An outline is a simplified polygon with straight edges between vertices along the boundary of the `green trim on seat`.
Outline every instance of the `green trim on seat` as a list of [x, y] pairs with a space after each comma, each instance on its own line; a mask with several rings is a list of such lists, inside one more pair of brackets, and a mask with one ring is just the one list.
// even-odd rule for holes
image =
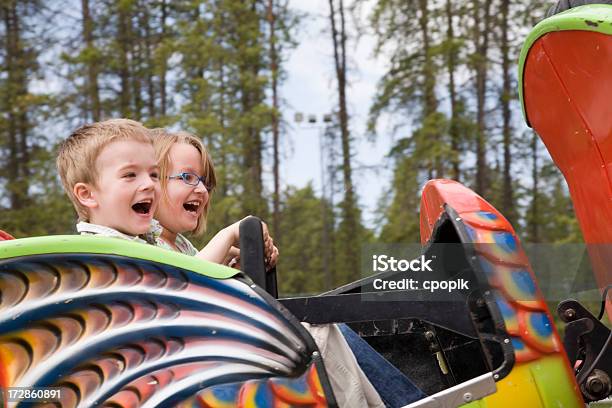
[[536, 25], [529, 34], [522, 48], [519, 59], [519, 69], [518, 73], [519, 85], [519, 95], [522, 111], [527, 125], [531, 127], [525, 108], [523, 86], [523, 81], [524, 65], [531, 47], [538, 39], [549, 32], [574, 30], [598, 32], [603, 34], [612, 35], [612, 5], [600, 4], [592, 4], [573, 8], [547, 18]]
[[97, 254], [102, 254], [122, 256], [151, 261], [178, 267], [217, 279], [226, 279], [234, 276], [239, 272], [234, 269], [175, 252], [149, 245], [120, 239], [95, 236], [64, 235], [51, 236], [17, 239], [0, 242], [0, 260], [31, 255], [72, 253]]

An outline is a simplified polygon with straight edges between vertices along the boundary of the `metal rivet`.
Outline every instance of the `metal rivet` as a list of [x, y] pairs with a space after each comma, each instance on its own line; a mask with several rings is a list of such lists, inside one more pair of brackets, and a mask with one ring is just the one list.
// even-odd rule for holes
[[426, 339], [430, 341], [434, 339], [435, 338], [435, 334], [431, 331], [426, 331], [424, 334]]
[[473, 397], [473, 395], [469, 392], [467, 392], [463, 394], [463, 399], [465, 402], [469, 402], [472, 401]]
[[500, 376], [498, 375], [500, 374], [494, 374], [493, 378], [494, 376], [494, 379], [498, 380], [496, 379], [499, 379]]
[[504, 343], [506, 344], [510, 343], [510, 339], [506, 338], [505, 340], [504, 338]]

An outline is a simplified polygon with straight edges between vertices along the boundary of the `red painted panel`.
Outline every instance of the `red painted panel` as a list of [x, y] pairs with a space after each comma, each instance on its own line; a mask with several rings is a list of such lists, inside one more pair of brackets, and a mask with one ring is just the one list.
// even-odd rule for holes
[[[603, 287], [612, 282], [612, 221], [612, 68], [612, 36], [587, 31], [562, 31], [546, 34], [533, 45], [526, 60], [524, 72], [525, 106], [532, 125], [547, 147], [553, 159], [564, 175], [568, 184], [576, 212], [586, 242], [589, 246], [589, 251], [599, 286]], [[612, 317], [612, 302], [607, 303], [608, 314]]]
[[542, 38], [543, 46], [569, 95], [577, 111], [586, 123], [597, 143], [605, 162], [609, 164], [612, 160], [612, 36], [595, 32], [581, 31], [551, 33]]
[[432, 232], [435, 223], [439, 217], [443, 209], [444, 204], [451, 202], [453, 209], [459, 213], [470, 211], [486, 210], [491, 207], [484, 199], [457, 181], [445, 179], [436, 179], [428, 182], [423, 190], [421, 201], [420, 218], [420, 226], [421, 240], [422, 244], [428, 241]]
[[7, 240], [11, 240], [15, 238], [11, 235], [2, 230], [0, 230], [0, 241]]

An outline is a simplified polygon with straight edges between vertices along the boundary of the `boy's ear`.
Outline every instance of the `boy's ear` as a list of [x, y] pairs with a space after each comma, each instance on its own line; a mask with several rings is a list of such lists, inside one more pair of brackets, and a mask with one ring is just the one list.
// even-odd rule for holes
[[80, 204], [88, 208], [94, 208], [98, 206], [97, 201], [94, 196], [92, 187], [86, 183], [79, 182], [74, 185], [73, 189], [73, 193], [76, 198]]

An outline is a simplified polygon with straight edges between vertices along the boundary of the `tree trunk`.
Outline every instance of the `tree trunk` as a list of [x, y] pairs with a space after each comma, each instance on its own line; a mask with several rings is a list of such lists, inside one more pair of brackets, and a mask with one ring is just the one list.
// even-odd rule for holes
[[[166, 58], [161, 62], [160, 77], [159, 79], [160, 83], [160, 114], [165, 117], [167, 110], [167, 98], [166, 85], [167, 63]], [[163, 45], [163, 43], [167, 37], [167, 29], [166, 25], [167, 15], [167, 5], [166, 0], [161, 0], [161, 37], [160, 41]]]
[[490, 18], [491, 0], [484, 0], [484, 17], [483, 26], [481, 30], [480, 17], [481, 8], [479, 3], [474, 4], [475, 36], [475, 42], [477, 54], [476, 73], [477, 118], [476, 173], [476, 191], [481, 195], [487, 195], [488, 183], [486, 157], [486, 132], [485, 115], [487, 75], [488, 68], [487, 63], [488, 46], [490, 25]]
[[[435, 77], [431, 52], [429, 20], [428, 0], [419, 0], [420, 17], [418, 21], [421, 33], [424, 56], [424, 61], [422, 66], [423, 88], [423, 123], [428, 124], [437, 109], [437, 100], [435, 94]], [[428, 170], [430, 178], [436, 178], [443, 177], [443, 163], [440, 157], [436, 154], [430, 163]], [[441, 143], [440, 134], [428, 134], [427, 137], [433, 139], [437, 145]]]
[[274, 182], [273, 205], [273, 230], [277, 239], [280, 240], [280, 192], [279, 169], [279, 114], [278, 89], [278, 59], [276, 47], [276, 32], [275, 21], [274, 0], [268, 0], [268, 7], [267, 14], [269, 25], [270, 34], [269, 41], [269, 52], [271, 77], [272, 101], [273, 114], [272, 119], [273, 147], [273, 174]]
[[[334, 54], [335, 68], [338, 86], [339, 106], [339, 116], [343, 162], [342, 166], [345, 192], [342, 210], [348, 241], [343, 243], [347, 264], [343, 266], [350, 273], [357, 273], [359, 269], [359, 262], [357, 249], [354, 243], [358, 240], [357, 211], [352, 180], [350, 137], [348, 125], [348, 116], [346, 98], [346, 32], [343, 0], [339, 0], [338, 11], [335, 10], [334, 0], [329, 0], [331, 28]], [[339, 32], [336, 22], [337, 14], [340, 19], [340, 25]]]
[[[130, 46], [129, 50], [131, 57], [131, 81], [133, 100], [133, 109], [132, 115], [135, 120], [142, 120], [142, 112], [144, 107], [144, 103], [142, 95], [142, 82], [145, 75], [144, 71], [143, 54], [143, 40], [141, 32], [137, 26], [132, 27], [132, 18], [129, 18], [128, 35], [130, 39]], [[145, 6], [140, 1], [136, 1], [136, 9], [134, 15], [138, 26], [143, 27], [142, 13]], [[133, 14], [130, 12], [130, 16]]]
[[95, 59], [91, 59], [91, 55], [94, 49], [93, 29], [94, 27], [92, 18], [90, 13], [89, 0], [81, 0], [82, 11], [83, 38], [89, 52], [88, 53], [89, 57], [86, 63], [87, 65], [87, 83], [88, 105], [87, 107], [92, 120], [96, 122], [101, 120], [101, 107], [99, 94], [97, 58]]
[[11, 209], [20, 209], [27, 205], [29, 185], [29, 149], [27, 144], [28, 140], [29, 126], [27, 114], [28, 106], [24, 105], [27, 93], [27, 64], [21, 37], [19, 17], [16, 0], [3, 3], [2, 10], [5, 27], [5, 62], [7, 74], [7, 85], [8, 91], [5, 96], [6, 109], [8, 113], [8, 132], [7, 136], [9, 148], [6, 175]]
[[447, 0], [445, 9], [447, 21], [447, 40], [448, 44], [447, 65], [449, 80], [448, 89], [450, 97], [451, 110], [450, 127], [449, 131], [451, 139], [451, 149], [453, 154], [452, 161], [452, 178], [459, 181], [461, 176], [459, 162], [460, 151], [459, 153], [460, 138], [458, 126], [457, 95], [455, 81], [456, 59], [456, 52], [454, 44], [454, 36], [453, 17], [451, 1]]
[[152, 35], [150, 27], [150, 20], [149, 7], [146, 3], [142, 5], [142, 22], [144, 26], [144, 57], [145, 61], [143, 65], [145, 71], [147, 90], [147, 109], [149, 118], [154, 118], [156, 115], [156, 108], [155, 103], [156, 95], [154, 83], [154, 68], [155, 64], [152, 58]]
[[513, 224], [516, 220], [516, 212], [514, 206], [514, 199], [511, 172], [511, 133], [512, 135], [510, 102], [511, 100], [511, 81], [510, 76], [511, 64], [509, 52], [508, 27], [509, 0], [502, 0], [501, 5], [501, 42], [502, 64], [502, 71], [503, 83], [501, 99], [502, 111], [503, 133], [503, 188], [502, 209], [505, 216]]
[[129, 53], [131, 48], [130, 43], [131, 39], [129, 34], [131, 21], [130, 16], [130, 12], [125, 5], [119, 5], [118, 16], [118, 31], [119, 53], [119, 72], [121, 88], [120, 91], [120, 112], [123, 117], [131, 117], [130, 100], [131, 102], [130, 87], [130, 80]]
[[[266, 208], [263, 198], [262, 169], [262, 141], [259, 126], [249, 121], [244, 129], [244, 155], [246, 172], [245, 176], [244, 187], [246, 194], [244, 205], [244, 212], [258, 215], [263, 217], [266, 212]], [[244, 55], [240, 70], [244, 74], [240, 77], [251, 78], [241, 82], [242, 92], [242, 114], [251, 114], [261, 100], [261, 88], [254, 83], [260, 72], [262, 55], [258, 54]], [[238, 17], [240, 21], [244, 19], [258, 18], [256, 6], [258, 1], [254, 0], [251, 3], [250, 12]], [[259, 35], [254, 37], [249, 30], [243, 39], [245, 46], [255, 47], [259, 40]], [[252, 21], [244, 21], [243, 24], [257, 24]]]
[[[226, 170], [226, 157], [227, 153], [226, 142], [227, 138], [225, 137], [226, 133], [226, 105], [225, 101], [227, 89], [226, 90], [224, 63], [222, 58], [219, 62], [219, 122], [222, 130], [221, 133], [219, 153], [219, 162], [222, 169]], [[221, 181], [220, 192], [221, 196], [224, 197], [228, 194], [228, 183], [224, 181]]]
[[16, 56], [15, 53], [16, 42], [13, 16], [14, 16], [13, 10], [16, 5], [13, 2], [4, 4], [2, 8], [6, 35], [5, 44], [5, 61], [6, 69], [9, 75], [8, 83], [9, 91], [4, 95], [6, 108], [8, 112], [7, 127], [8, 157], [6, 173], [7, 183], [10, 199], [10, 205], [12, 209], [16, 209], [21, 206], [20, 197], [17, 188], [19, 176], [19, 168], [17, 135], [13, 110], [15, 96], [12, 91], [13, 85], [11, 78], [13, 74]]

